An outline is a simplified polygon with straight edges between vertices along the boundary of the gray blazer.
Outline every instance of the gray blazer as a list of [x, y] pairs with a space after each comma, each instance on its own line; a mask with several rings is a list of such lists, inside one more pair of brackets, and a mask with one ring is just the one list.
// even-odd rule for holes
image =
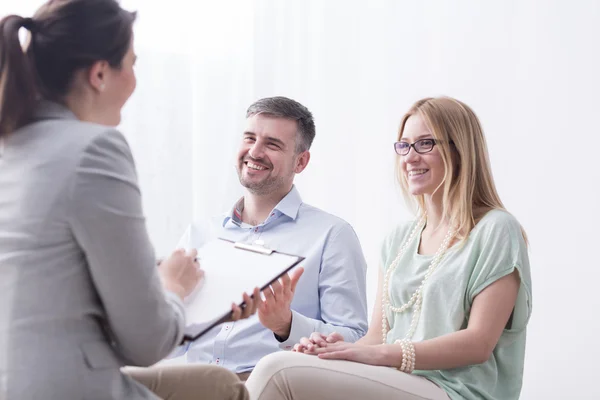
[[184, 325], [183, 304], [172, 294], [164, 291], [156, 271], [154, 251], [147, 234], [134, 163], [129, 147], [121, 133], [111, 128], [79, 121], [70, 110], [55, 103], [42, 102], [36, 112], [33, 123], [0, 140], [0, 400], [145, 399], [157, 398], [146, 388], [119, 372], [122, 365], [148, 366], [166, 356], [181, 339]]

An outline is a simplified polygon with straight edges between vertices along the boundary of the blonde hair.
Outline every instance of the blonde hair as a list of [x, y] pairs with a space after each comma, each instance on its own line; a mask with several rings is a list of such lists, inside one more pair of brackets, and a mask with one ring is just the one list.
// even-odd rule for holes
[[[402, 138], [406, 122], [411, 116], [416, 115], [421, 117], [436, 141], [436, 146], [441, 156], [445, 169], [444, 179], [436, 190], [443, 189], [442, 206], [442, 220], [446, 220], [457, 229], [457, 238], [464, 240], [482, 216], [491, 209], [506, 210], [496, 190], [491, 170], [486, 142], [480, 122], [471, 108], [458, 100], [448, 97], [438, 97], [418, 100], [404, 116], [399, 129], [398, 140]], [[396, 172], [405, 198], [409, 204], [418, 207], [418, 212], [426, 212], [426, 207], [423, 195], [414, 196], [410, 194], [406, 177], [401, 168], [400, 158], [397, 159]]]

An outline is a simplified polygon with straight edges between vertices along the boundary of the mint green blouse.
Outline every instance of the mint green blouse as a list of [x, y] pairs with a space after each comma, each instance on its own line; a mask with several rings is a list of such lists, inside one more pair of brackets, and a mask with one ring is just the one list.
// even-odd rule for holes
[[[482, 364], [448, 370], [414, 371], [414, 374], [425, 377], [442, 387], [452, 400], [505, 400], [518, 399], [522, 385], [526, 336], [526, 328], [532, 308], [531, 279], [527, 248], [518, 221], [509, 213], [499, 210], [493, 210], [488, 212], [472, 230], [465, 243], [459, 243], [449, 248], [441, 262], [425, 284], [420, 318], [412, 341], [417, 342], [445, 335], [466, 328], [475, 296], [495, 281], [517, 270], [522, 280], [510, 325], [503, 332], [499, 341], [490, 358]], [[420, 235], [419, 231], [401, 258], [390, 280], [389, 289], [392, 305], [399, 306], [408, 302], [412, 294], [420, 284], [434, 256], [418, 254]], [[383, 246], [381, 263], [385, 273], [418, 221], [398, 226], [386, 239]], [[413, 308], [401, 314], [387, 312], [390, 329], [387, 336], [387, 343], [404, 338], [410, 327]]]

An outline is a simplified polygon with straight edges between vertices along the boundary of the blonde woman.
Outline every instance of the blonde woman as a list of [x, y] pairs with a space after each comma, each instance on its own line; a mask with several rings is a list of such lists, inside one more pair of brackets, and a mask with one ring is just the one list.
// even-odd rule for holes
[[492, 179], [484, 135], [477, 117], [467, 105], [454, 99], [444, 97], [419, 100], [404, 116], [394, 150], [398, 153], [397, 171], [400, 183], [407, 198], [417, 206], [416, 220], [397, 227], [387, 238], [382, 247], [377, 297], [368, 334], [355, 343], [347, 343], [339, 333], [326, 336], [316, 333], [300, 341], [294, 348], [295, 352], [277, 353], [264, 358], [257, 366], [246, 385], [252, 398], [261, 400], [282, 399], [306, 400], [325, 399], [467, 399], [506, 400], [517, 399], [521, 390], [524, 360], [526, 327], [531, 311], [531, 277], [525, 235], [516, 219], [504, 209]]

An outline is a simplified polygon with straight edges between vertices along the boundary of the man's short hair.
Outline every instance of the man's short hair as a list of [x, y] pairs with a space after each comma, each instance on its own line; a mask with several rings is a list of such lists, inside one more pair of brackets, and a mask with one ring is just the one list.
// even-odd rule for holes
[[246, 118], [259, 114], [264, 114], [272, 117], [290, 119], [296, 121], [298, 127], [296, 145], [296, 153], [300, 153], [309, 150], [315, 137], [315, 124], [312, 114], [305, 106], [294, 100], [280, 96], [261, 99], [253, 103], [247, 110]]

